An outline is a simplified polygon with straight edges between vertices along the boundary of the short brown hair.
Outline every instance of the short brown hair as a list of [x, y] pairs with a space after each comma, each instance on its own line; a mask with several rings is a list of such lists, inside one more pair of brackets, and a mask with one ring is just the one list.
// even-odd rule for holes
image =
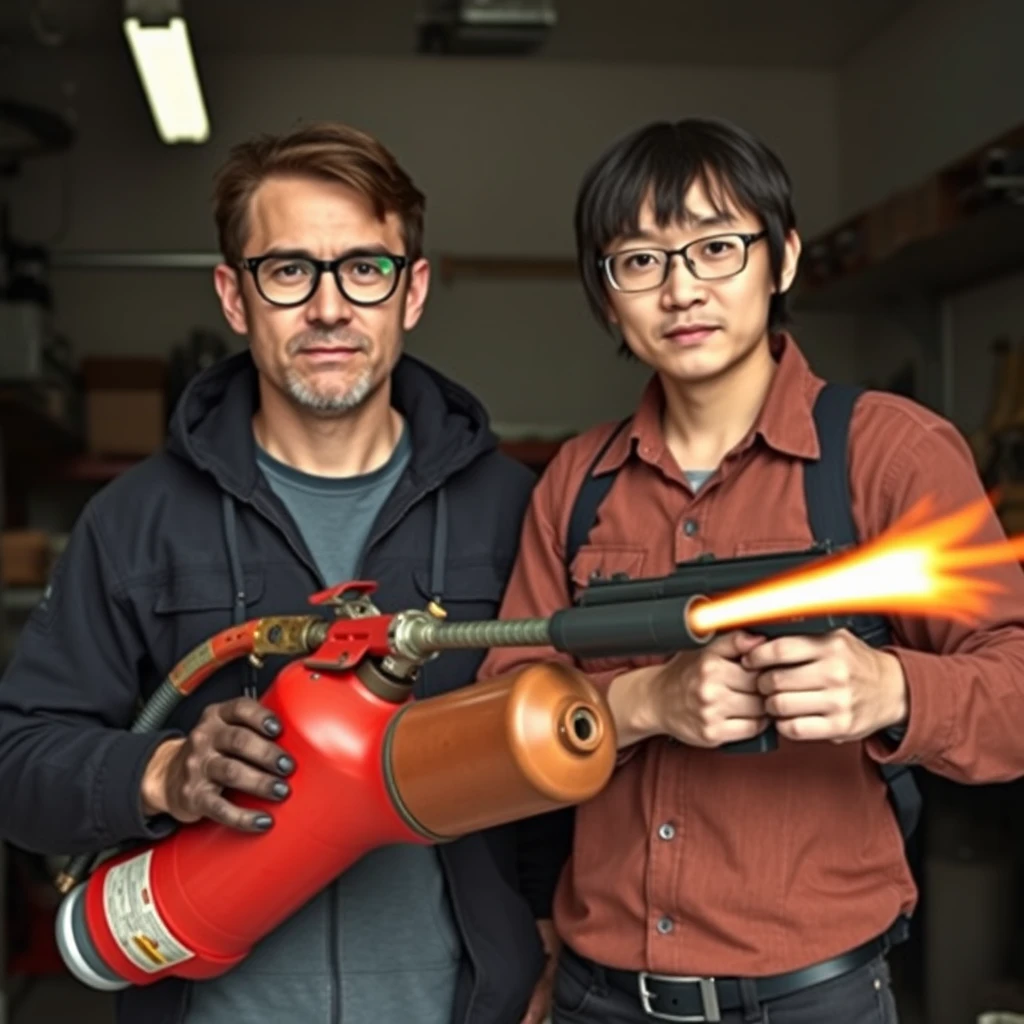
[[269, 177], [275, 175], [303, 175], [341, 183], [353, 189], [371, 204], [377, 217], [382, 219], [391, 212], [400, 218], [407, 257], [414, 260], [422, 255], [425, 198], [391, 153], [375, 138], [345, 124], [316, 121], [285, 135], [262, 135], [233, 147], [215, 179], [214, 212], [221, 252], [226, 262], [237, 265], [249, 230], [248, 221], [249, 206], [253, 193]]

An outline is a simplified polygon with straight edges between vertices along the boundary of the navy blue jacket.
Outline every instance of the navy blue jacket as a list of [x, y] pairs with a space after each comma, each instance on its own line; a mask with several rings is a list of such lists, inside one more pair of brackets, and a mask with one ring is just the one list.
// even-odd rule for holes
[[[192, 728], [204, 706], [240, 695], [255, 671], [245, 662], [224, 667], [178, 707], [163, 733], [136, 736], [126, 731], [143, 701], [185, 652], [241, 617], [309, 612], [308, 595], [335, 582], [322, 579], [296, 525], [257, 469], [250, 421], [258, 400], [256, 372], [247, 352], [225, 360], [192, 381], [173, 414], [166, 448], [125, 473], [95, 496], [77, 522], [45, 596], [28, 620], [0, 688], [0, 838], [28, 850], [51, 854], [97, 851], [163, 834], [148, 828], [140, 809], [140, 776], [157, 742]], [[535, 477], [528, 469], [499, 452], [484, 409], [468, 392], [411, 357], [403, 356], [393, 374], [393, 402], [410, 424], [412, 460], [375, 522], [359, 575], [380, 584], [375, 599], [384, 612], [423, 606], [437, 589], [452, 620], [496, 617]], [[449, 892], [468, 955], [457, 997], [455, 1024], [518, 1024], [544, 960], [533, 917], [547, 912], [553, 866], [531, 862], [546, 846], [532, 837], [529, 857], [522, 856], [518, 826], [512, 825], [461, 838], [440, 850]], [[190, 986], [176, 978], [119, 994], [120, 1024], [171, 1024], [182, 1019]], [[471, 684], [485, 651], [448, 652], [426, 666], [416, 690], [427, 696]], [[254, 680], [264, 690], [283, 663], [270, 658]]]

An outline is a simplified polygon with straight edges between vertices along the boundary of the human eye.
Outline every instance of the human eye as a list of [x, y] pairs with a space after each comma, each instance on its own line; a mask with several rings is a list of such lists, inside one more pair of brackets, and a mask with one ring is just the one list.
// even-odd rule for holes
[[307, 280], [312, 273], [312, 269], [308, 263], [301, 260], [293, 260], [280, 259], [271, 261], [264, 265], [264, 273], [275, 280], [284, 283], [289, 283]]
[[384, 256], [369, 256], [367, 257], [356, 257], [346, 262], [344, 270], [346, 275], [361, 282], [375, 281], [383, 277], [388, 277], [394, 273], [395, 265], [393, 260]]
[[702, 258], [714, 260], [727, 259], [734, 256], [739, 247], [739, 239], [733, 236], [721, 236], [705, 240], [701, 245], [700, 254]]
[[652, 251], [635, 251], [624, 255], [623, 265], [629, 269], [634, 270], [643, 270], [659, 264], [659, 254]]
[[306, 291], [310, 286], [315, 274], [315, 267], [306, 260], [294, 257], [276, 257], [261, 262], [257, 272], [259, 285], [265, 295], [272, 300], [278, 298], [283, 301], [290, 301], [296, 296]]

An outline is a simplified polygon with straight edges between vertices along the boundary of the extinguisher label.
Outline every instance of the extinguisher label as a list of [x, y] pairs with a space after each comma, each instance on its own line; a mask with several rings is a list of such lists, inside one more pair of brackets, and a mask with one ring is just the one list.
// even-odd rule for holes
[[150, 868], [153, 851], [149, 850], [115, 866], [108, 872], [104, 885], [104, 909], [111, 932], [125, 956], [144, 972], [153, 973], [191, 959], [195, 953], [181, 945], [172, 934], [158, 911], [152, 892], [150, 881]]

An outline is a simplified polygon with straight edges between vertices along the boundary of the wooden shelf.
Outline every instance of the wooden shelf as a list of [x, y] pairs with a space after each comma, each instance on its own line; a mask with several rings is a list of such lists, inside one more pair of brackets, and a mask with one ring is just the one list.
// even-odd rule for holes
[[895, 300], [910, 297], [933, 296], [970, 287], [1024, 267], [1024, 205], [998, 204], [965, 217], [941, 233], [909, 243], [881, 261], [847, 272], [819, 285], [803, 282], [794, 293], [794, 308], [807, 311], [834, 311], [854, 309], [865, 302]]
[[795, 309], [833, 311], [857, 309], [863, 303], [907, 299], [931, 301], [1024, 268], [1024, 203], [1012, 201], [1023, 181], [1016, 167], [1024, 150], [1024, 124], [986, 142], [919, 181], [891, 195], [805, 243], [801, 272], [793, 296]]
[[57, 419], [46, 407], [45, 395], [22, 386], [0, 388], [0, 434], [2, 438], [5, 458], [15, 464], [25, 460], [67, 456], [82, 450], [83, 439], [70, 424]]
[[141, 461], [141, 457], [115, 456], [102, 456], [91, 454], [84, 454], [56, 463], [49, 474], [54, 480], [70, 482], [107, 483]]
[[575, 259], [537, 256], [526, 256], [522, 257], [442, 254], [439, 260], [440, 275], [444, 283], [450, 283], [457, 277], [467, 277], [501, 279], [544, 279], [553, 280], [574, 279], [579, 275]]

